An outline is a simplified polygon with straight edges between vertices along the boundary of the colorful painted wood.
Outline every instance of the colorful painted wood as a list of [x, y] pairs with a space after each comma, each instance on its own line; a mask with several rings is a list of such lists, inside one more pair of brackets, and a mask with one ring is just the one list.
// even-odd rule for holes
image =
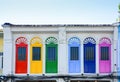
[[[109, 38], [103, 37], [105, 38], [101, 38], [99, 44], [99, 72], [102, 73], [110, 73], [111, 71], [111, 42]], [[102, 50], [103, 49], [105, 50]]]
[[43, 60], [42, 57], [43, 55], [42, 54], [43, 48], [42, 50], [43, 44], [42, 46], [42, 41], [39, 37], [35, 37], [33, 38], [32, 39], [30, 45], [30, 73], [33, 74], [41, 74], [43, 71], [42, 67], [43, 69], [42, 60]]
[[96, 59], [96, 53], [95, 55], [96, 46], [96, 41], [91, 37], [89, 37], [85, 39], [84, 42], [84, 73], [95, 73], [96, 71], [95, 67], [96, 69], [96, 61], [95, 63]]
[[26, 74], [27, 72], [27, 68], [29, 67], [27, 67], [28, 53], [28, 48], [27, 39], [24, 37], [20, 37], [16, 39], [16, 58], [15, 69], [15, 73], [18, 74]]
[[46, 42], [46, 62], [45, 66], [46, 64], [45, 68], [45, 72], [48, 73], [57, 73], [58, 71], [58, 42], [56, 38], [52, 37], [48, 37], [45, 42]]
[[[69, 71], [69, 73], [80, 73], [80, 71], [81, 69], [80, 69], [80, 41], [79, 38], [75, 37], [70, 38], [68, 42], [68, 63], [69, 65], [68, 65], [68, 71]], [[78, 50], [74, 50], [73, 52], [71, 51], [73, 47], [74, 49], [78, 49]], [[73, 56], [72, 55], [73, 55]], [[76, 55], [77, 55], [77, 56]], [[75, 56], [76, 56], [76, 57]]]

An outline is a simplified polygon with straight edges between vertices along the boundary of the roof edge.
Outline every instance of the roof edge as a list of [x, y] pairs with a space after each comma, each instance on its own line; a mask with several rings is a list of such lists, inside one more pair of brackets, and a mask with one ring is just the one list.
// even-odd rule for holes
[[64, 26], [68, 27], [72, 27], [85, 26], [89, 26], [96, 27], [99, 26], [97, 27], [101, 26], [99, 27], [104, 26], [105, 27], [110, 26], [114, 26], [114, 24], [13, 24], [9, 23], [5, 23], [1, 26], [4, 27], [64, 27]]

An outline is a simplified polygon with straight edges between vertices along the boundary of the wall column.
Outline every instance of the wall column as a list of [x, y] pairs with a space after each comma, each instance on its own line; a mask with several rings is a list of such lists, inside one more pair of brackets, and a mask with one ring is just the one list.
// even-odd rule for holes
[[27, 65], [28, 69], [27, 70], [27, 74], [30, 74], [30, 41], [28, 41], [28, 58]]
[[[114, 30], [113, 43], [113, 48], [114, 46], [113, 53], [113, 70], [112, 68], [113, 71], [113, 75], [116, 76], [117, 74], [117, 45], [118, 41], [117, 43], [118, 39], [118, 29], [115, 25]], [[117, 82], [117, 79], [115, 77], [113, 82]]]
[[84, 50], [83, 52], [84, 48], [83, 49], [84, 45], [82, 41], [81, 42], [81, 51], [80, 49], [81, 58], [80, 56], [81, 60], [80, 58], [81, 66], [81, 74], [84, 74]]
[[66, 45], [67, 47], [66, 40], [66, 28], [64, 27], [60, 27], [58, 28], [59, 32], [59, 38], [58, 51], [58, 74], [62, 75], [63, 74], [67, 74], [68, 72], [68, 68], [67, 70], [68, 66], [68, 55], [66, 51], [67, 50], [66, 47], [67, 49]]
[[4, 34], [4, 52], [3, 50], [4, 54], [3, 57], [4, 55], [3, 60], [3, 75], [13, 74], [13, 66], [14, 68], [13, 64], [13, 60], [14, 54], [12, 52], [12, 46], [13, 48], [12, 39], [12, 34], [11, 30], [9, 26], [4, 26], [4, 30], [3, 28], [4, 32], [3, 30]]

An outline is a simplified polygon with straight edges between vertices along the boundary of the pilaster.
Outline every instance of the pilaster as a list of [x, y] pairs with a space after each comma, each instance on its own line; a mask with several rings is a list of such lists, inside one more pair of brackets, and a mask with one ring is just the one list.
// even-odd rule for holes
[[12, 42], [12, 33], [10, 27], [6, 27], [2, 30], [4, 30], [4, 51], [3, 49], [4, 54], [3, 57], [4, 55], [3, 60], [3, 68], [4, 66], [3, 71], [3, 75], [13, 74], [11, 73], [13, 73], [12, 69], [13, 71], [13, 67], [12, 64], [13, 66], [12, 60], [13, 62], [13, 58], [12, 47], [13, 47]]
[[66, 38], [66, 28], [64, 27], [60, 27], [58, 28], [59, 32], [59, 38], [58, 51], [59, 56], [57, 57], [59, 57], [58, 60], [58, 73], [61, 74], [67, 74], [68, 70], [67, 71], [68, 61], [68, 56], [66, 51], [67, 51], [66, 47], [67, 49], [66, 45], [67, 47]]
[[117, 72], [117, 60], [116, 62], [117, 58], [117, 45], [118, 41], [117, 43], [118, 39], [118, 29], [115, 25], [114, 29], [113, 40], [113, 48], [114, 46], [113, 55], [113, 64], [114, 68], [113, 66], [113, 72]]

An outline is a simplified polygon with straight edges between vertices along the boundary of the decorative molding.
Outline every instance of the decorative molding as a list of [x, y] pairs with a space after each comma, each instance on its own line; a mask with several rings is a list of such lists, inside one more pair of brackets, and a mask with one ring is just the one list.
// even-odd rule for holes
[[94, 38], [90, 37], [89, 37], [85, 39], [83, 43], [86, 44], [90, 42], [90, 43], [95, 44], [96, 44], [96, 42]]
[[57, 44], [58, 42], [58, 40], [54, 37], [48, 37], [45, 42], [47, 44], [52, 44], [50, 43]]
[[75, 43], [80, 44], [80, 39], [76, 37], [73, 37], [69, 39], [68, 43], [71, 44], [75, 42]]
[[20, 37], [16, 39], [16, 44], [18, 44], [22, 43], [27, 44], [27, 39], [24, 37]]
[[42, 43], [42, 39], [39, 38], [39, 37], [36, 37], [32, 38], [30, 43], [33, 44], [37, 43], [40, 44]]
[[106, 43], [107, 44], [111, 44], [111, 40], [109, 38], [105, 37], [104, 37], [100, 39], [99, 44]]

